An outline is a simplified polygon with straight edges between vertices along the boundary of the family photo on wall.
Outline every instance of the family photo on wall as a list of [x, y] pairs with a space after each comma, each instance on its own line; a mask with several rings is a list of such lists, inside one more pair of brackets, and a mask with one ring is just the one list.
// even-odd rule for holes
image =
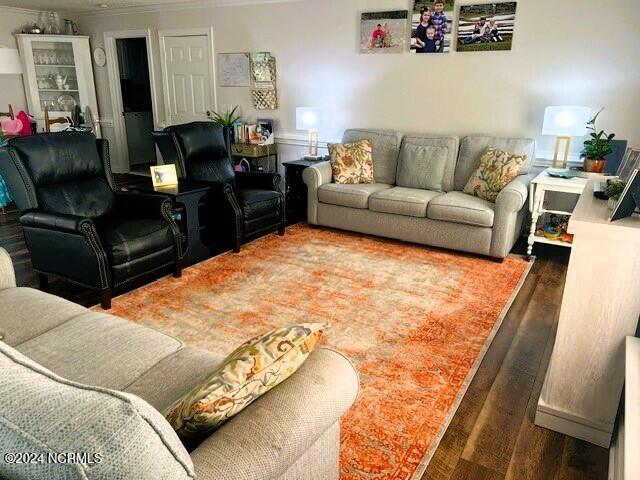
[[450, 51], [451, 47], [452, 31], [454, 7], [454, 0], [415, 0], [412, 16], [412, 27], [410, 51], [413, 53], [445, 53]]
[[376, 12], [363, 13], [361, 17], [361, 34], [360, 49], [361, 53], [401, 53], [406, 49], [408, 10], [400, 10], [398, 11]]
[[459, 18], [456, 50], [461, 52], [480, 51], [511, 50], [517, 2], [497, 3], [469, 5], [461, 6]]

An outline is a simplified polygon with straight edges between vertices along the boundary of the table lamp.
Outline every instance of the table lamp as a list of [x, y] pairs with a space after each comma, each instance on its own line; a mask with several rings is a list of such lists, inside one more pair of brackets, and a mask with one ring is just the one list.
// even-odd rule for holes
[[318, 132], [321, 122], [321, 110], [314, 107], [298, 107], [296, 110], [296, 130], [307, 130], [309, 135], [309, 153], [308, 157], [315, 159], [319, 158], [318, 153]]
[[564, 141], [565, 147], [562, 168], [567, 168], [569, 152], [571, 147], [572, 137], [583, 137], [587, 132], [586, 128], [587, 124], [591, 118], [591, 109], [588, 107], [572, 106], [548, 106], [545, 111], [542, 135], [552, 135], [557, 136], [554, 149], [553, 168], [557, 167], [557, 164], [561, 146]]
[[17, 49], [12, 49], [2, 45], [0, 45], [0, 74], [15, 74], [19, 75], [23, 73], [23, 69], [21, 60]]

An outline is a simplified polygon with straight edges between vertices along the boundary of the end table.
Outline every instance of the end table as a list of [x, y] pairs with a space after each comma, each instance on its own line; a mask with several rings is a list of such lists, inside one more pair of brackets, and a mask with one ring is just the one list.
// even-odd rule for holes
[[315, 165], [326, 160], [326, 158], [321, 158], [317, 160], [303, 159], [283, 163], [285, 170], [285, 187], [286, 209], [287, 222], [289, 225], [301, 221], [306, 221], [307, 217], [307, 187], [302, 178], [303, 171], [310, 166]]

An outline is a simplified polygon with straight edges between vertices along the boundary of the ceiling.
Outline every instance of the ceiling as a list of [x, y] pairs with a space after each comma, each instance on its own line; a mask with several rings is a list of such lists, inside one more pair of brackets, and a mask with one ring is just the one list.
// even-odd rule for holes
[[[282, 1], [284, 0], [168, 0], [0, 0], [0, 6], [16, 7], [24, 9], [29, 9], [46, 11], [67, 12], [84, 12], [111, 11], [121, 9], [183, 4], [236, 5], [240, 4], [255, 3], [268, 3]], [[107, 5], [107, 7], [101, 7], [101, 4]]]

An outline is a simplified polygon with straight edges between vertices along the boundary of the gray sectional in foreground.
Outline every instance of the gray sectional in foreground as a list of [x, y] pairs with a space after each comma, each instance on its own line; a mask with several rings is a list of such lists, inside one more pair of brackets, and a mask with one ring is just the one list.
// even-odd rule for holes
[[[506, 258], [519, 236], [527, 210], [528, 188], [533, 176], [528, 173], [535, 155], [535, 143], [532, 139], [468, 136], [460, 139], [456, 136], [405, 134], [396, 131], [355, 129], [345, 131], [343, 142], [372, 139], [375, 184], [343, 185], [332, 183], [332, 174], [329, 162], [323, 162], [304, 170], [303, 178], [308, 188], [308, 223], [489, 256], [499, 258]], [[462, 192], [465, 185], [478, 166], [482, 155], [488, 147], [494, 147], [518, 154], [527, 154], [528, 160], [518, 176], [499, 195], [495, 204]]]

